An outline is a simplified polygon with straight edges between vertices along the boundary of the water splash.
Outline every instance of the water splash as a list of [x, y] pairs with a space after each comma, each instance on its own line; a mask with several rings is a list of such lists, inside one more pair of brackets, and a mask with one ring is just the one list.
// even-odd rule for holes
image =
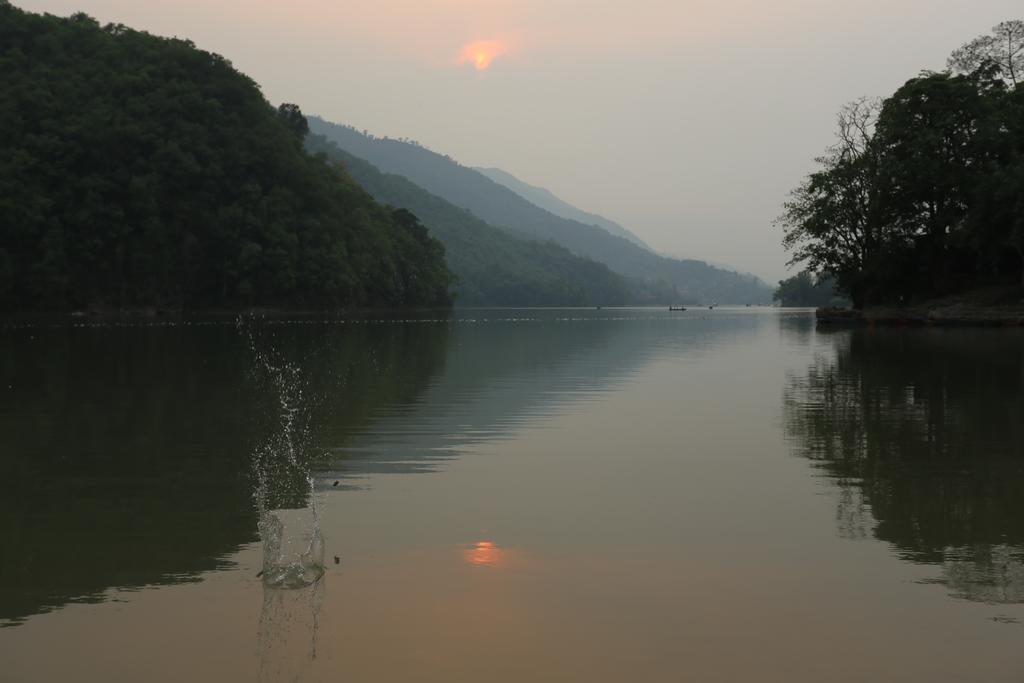
[[319, 515], [311, 484], [310, 504], [307, 508], [269, 510], [261, 511], [259, 529], [264, 551], [262, 574], [263, 581], [268, 586], [284, 588], [301, 588], [318, 582], [324, 573], [324, 547], [319, 520]]
[[325, 582], [321, 580], [298, 589], [289, 589], [265, 586], [257, 640], [259, 660], [259, 681], [269, 683], [304, 680], [312, 663], [317, 658], [319, 619], [325, 593]]
[[261, 575], [265, 586], [277, 588], [302, 588], [318, 582], [324, 574], [324, 544], [321, 531], [319, 506], [310, 469], [310, 411], [306, 395], [307, 383], [298, 365], [286, 359], [280, 345], [275, 344], [267, 328], [251, 317], [239, 317], [237, 324], [253, 358], [253, 376], [260, 388], [273, 399], [267, 408], [268, 429], [253, 453], [254, 501], [259, 517], [259, 531], [263, 546], [263, 565]]

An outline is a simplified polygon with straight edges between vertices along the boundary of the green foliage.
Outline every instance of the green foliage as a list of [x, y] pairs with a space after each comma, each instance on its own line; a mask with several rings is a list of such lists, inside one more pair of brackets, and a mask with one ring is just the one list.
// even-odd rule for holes
[[[795, 190], [779, 221], [785, 230], [784, 244], [793, 254], [792, 263], [804, 263], [811, 271], [835, 273], [840, 290], [850, 295], [855, 305], [923, 299], [985, 285], [1006, 284], [1024, 278], [1024, 122], [1024, 90], [1003, 80], [1003, 74], [1014, 70], [980, 58], [970, 74], [926, 73], [910, 80], [877, 107], [861, 99], [840, 113], [839, 143], [818, 161], [820, 168]], [[950, 63], [966, 64], [961, 48]]]
[[408, 221], [400, 221], [337, 170], [305, 153], [301, 146], [307, 123], [296, 105], [282, 105], [276, 113], [253, 82], [220, 56], [198, 50], [186, 40], [160, 38], [113, 24], [102, 27], [83, 13], [68, 18], [34, 15], [4, 4], [0, 9], [0, 225], [0, 307], [21, 309], [142, 306], [222, 307], [268, 305], [326, 308], [372, 305], [433, 305], [447, 303], [450, 278], [440, 245]]
[[779, 286], [773, 294], [773, 300], [779, 302], [782, 307], [820, 307], [840, 305], [844, 302], [836, 293], [836, 282], [834, 278], [827, 275], [816, 277], [810, 272], [805, 270], [792, 277], [779, 281]]
[[308, 121], [297, 105], [289, 103], [283, 103], [278, 108], [277, 113], [279, 118], [285, 125], [300, 141], [305, 139], [309, 131]]

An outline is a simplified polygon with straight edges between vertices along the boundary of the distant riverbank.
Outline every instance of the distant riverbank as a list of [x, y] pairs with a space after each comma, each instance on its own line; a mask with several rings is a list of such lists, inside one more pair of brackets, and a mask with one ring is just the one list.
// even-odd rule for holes
[[450, 307], [374, 308], [360, 308], [329, 310], [274, 308], [224, 308], [205, 310], [189, 310], [154, 308], [118, 309], [94, 309], [83, 311], [32, 311], [0, 313], [0, 324], [86, 325], [93, 324], [173, 324], [187, 322], [204, 322], [213, 323], [232, 322], [241, 317], [271, 320], [310, 321], [337, 320], [363, 320], [386, 319], [421, 320], [448, 319], [454, 310]]
[[861, 310], [838, 308], [819, 308], [815, 314], [819, 324], [929, 325], [936, 326], [1004, 326], [1011, 327], [1024, 326], [1024, 287], [983, 289], [915, 304], [900, 306], [869, 306]]

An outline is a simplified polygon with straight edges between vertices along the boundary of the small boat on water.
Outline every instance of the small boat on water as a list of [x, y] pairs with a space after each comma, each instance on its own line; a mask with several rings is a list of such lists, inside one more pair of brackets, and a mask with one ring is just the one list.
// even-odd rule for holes
[[686, 311], [687, 309], [683, 306], [672, 306], [670, 305], [668, 309], [670, 311]]

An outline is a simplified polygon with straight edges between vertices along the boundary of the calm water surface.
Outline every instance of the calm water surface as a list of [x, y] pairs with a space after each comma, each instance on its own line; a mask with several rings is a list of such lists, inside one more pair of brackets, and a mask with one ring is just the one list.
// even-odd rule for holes
[[[804, 311], [607, 309], [458, 311], [449, 318], [397, 321], [197, 323], [170, 325], [6, 326], [0, 330], [0, 677], [5, 681], [1024, 681], [1024, 336], [1019, 331], [896, 329], [824, 331]], [[325, 575], [311, 588], [284, 590], [263, 586], [252, 454], [282, 429], [282, 392], [296, 421], [301, 464], [310, 469], [325, 547]], [[280, 507], [310, 504], [303, 477], [273, 472]], [[294, 368], [289, 392], [260, 376], [259, 358]]]

